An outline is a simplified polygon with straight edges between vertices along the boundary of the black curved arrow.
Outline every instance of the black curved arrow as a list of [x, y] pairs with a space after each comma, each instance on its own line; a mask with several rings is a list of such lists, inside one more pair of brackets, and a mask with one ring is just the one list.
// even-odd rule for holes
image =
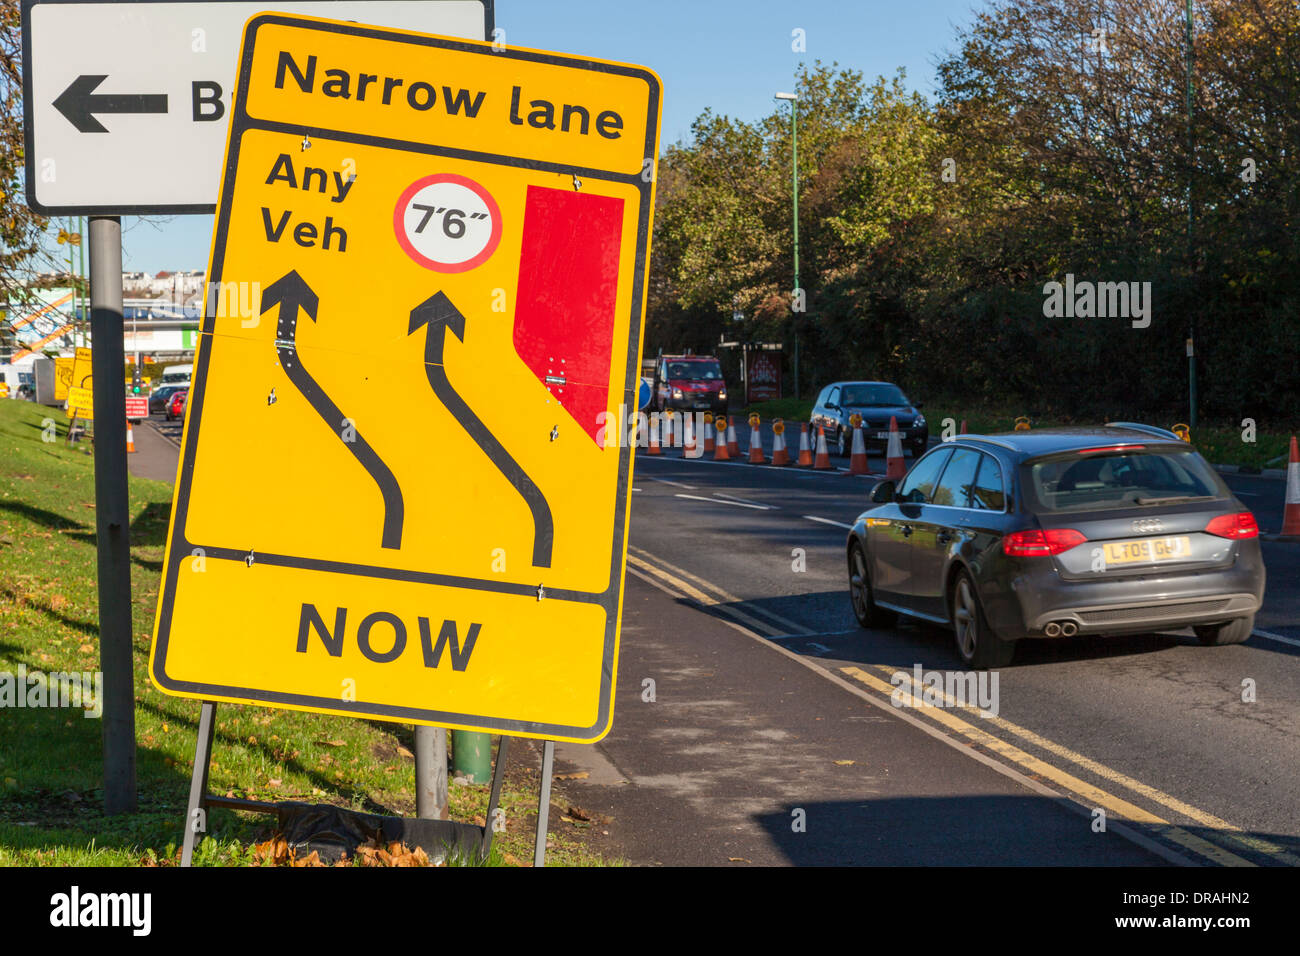
[[541, 491], [453, 388], [448, 379], [443, 364], [443, 348], [448, 329], [464, 342], [466, 319], [441, 290], [411, 311], [408, 334], [413, 334], [427, 324], [428, 330], [425, 346], [425, 369], [427, 377], [436, 395], [492, 462], [524, 499], [531, 511], [535, 528], [532, 563], [539, 567], [550, 567], [554, 533], [551, 511]]
[[134, 114], [168, 113], [168, 98], [166, 94], [94, 94], [95, 90], [107, 79], [107, 75], [79, 75], [52, 104], [80, 133], [108, 133], [107, 129], [93, 114], [97, 113]]
[[[279, 305], [276, 345], [282, 365], [288, 377], [332, 430], [347, 418], [301, 364], [296, 347], [296, 332], [299, 309], [315, 322], [319, 298], [294, 269], [262, 291], [260, 311], [264, 312], [275, 305]], [[404, 503], [400, 487], [392, 472], [360, 434], [356, 432], [354, 441], [343, 442], [378, 485], [384, 501], [385, 515], [381, 543], [384, 549], [400, 549], [404, 516]]]

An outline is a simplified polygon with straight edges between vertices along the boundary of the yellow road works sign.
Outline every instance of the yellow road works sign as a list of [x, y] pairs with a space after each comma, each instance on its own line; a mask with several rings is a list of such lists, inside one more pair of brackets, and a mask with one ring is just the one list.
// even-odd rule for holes
[[69, 391], [73, 383], [73, 368], [75, 360], [73, 357], [60, 357], [55, 359], [55, 368], [56, 376], [54, 397], [55, 401], [65, 401], [68, 397]]
[[558, 739], [595, 741], [610, 727], [633, 457], [615, 415], [636, 405], [660, 102], [659, 78], [639, 67], [279, 14], [262, 14], [246, 26], [209, 273], [210, 283], [191, 392], [150, 671], [157, 686], [170, 693]]
[[68, 418], [76, 417], [93, 420], [92, 350], [88, 348], [77, 348], [72, 362], [72, 370], [67, 393], [68, 404], [67, 413]]

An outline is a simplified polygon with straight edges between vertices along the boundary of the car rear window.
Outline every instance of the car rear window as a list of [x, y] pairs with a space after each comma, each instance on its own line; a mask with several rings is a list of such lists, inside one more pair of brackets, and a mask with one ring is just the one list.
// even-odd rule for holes
[[1141, 450], [1081, 455], [1077, 454], [1054, 456], [1027, 462], [1020, 468], [1027, 507], [1033, 512], [1066, 512], [1109, 509], [1161, 504], [1165, 498], [1174, 503], [1190, 498], [1217, 498], [1229, 496], [1226, 487], [1201, 456], [1194, 451], [1146, 448]]

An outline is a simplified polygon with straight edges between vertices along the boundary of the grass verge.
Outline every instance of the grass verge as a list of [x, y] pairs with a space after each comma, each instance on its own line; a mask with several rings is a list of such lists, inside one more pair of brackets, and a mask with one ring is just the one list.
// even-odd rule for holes
[[[199, 702], [163, 695], [149, 681], [146, 670], [171, 502], [170, 484], [133, 478], [130, 482], [132, 584], [139, 812], [109, 817], [102, 810], [101, 722], [76, 709], [0, 706], [0, 865], [168, 866], [177, 860], [195, 743]], [[67, 448], [63, 413], [25, 402], [0, 401], [0, 675], [25, 671], [94, 673], [98, 670], [94, 473], [89, 447]], [[213, 792], [268, 801], [293, 800], [328, 803], [381, 814], [414, 815], [413, 729], [409, 725], [224, 704], [218, 710], [210, 783]], [[508, 865], [530, 860], [539, 781], [534, 748], [514, 745], [502, 801], [507, 829], [497, 835], [493, 861]], [[200, 844], [198, 865], [257, 865], [253, 844], [271, 835], [272, 817], [214, 809], [208, 815], [209, 838]], [[552, 826], [548, 864], [602, 865], [598, 831], [567, 831]], [[453, 819], [483, 822], [489, 788], [452, 783], [449, 803]], [[558, 821], [564, 799], [557, 795], [551, 818]]]

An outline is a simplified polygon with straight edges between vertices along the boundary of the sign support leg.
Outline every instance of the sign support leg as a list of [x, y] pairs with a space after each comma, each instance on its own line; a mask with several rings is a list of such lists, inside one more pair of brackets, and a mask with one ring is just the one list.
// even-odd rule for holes
[[417, 816], [426, 819], [449, 819], [446, 737], [445, 728], [425, 725], [415, 725], [414, 750]]
[[211, 751], [214, 733], [216, 702], [203, 701], [201, 706], [190, 792], [185, 821], [181, 866], [190, 868], [194, 851], [200, 832], [206, 832], [206, 810], [204, 804], [207, 793]]
[[550, 799], [554, 757], [554, 741], [546, 740], [544, 745], [536, 836], [534, 862], [534, 867], [545, 867], [546, 838], [548, 829]]
[[490, 855], [494, 832], [494, 816], [496, 812], [504, 780], [507, 758], [509, 737], [502, 735], [499, 741], [489, 801], [485, 818], [486, 822], [481, 852], [481, 858], [485, 860]]
[[124, 373], [121, 222], [119, 217], [91, 216], [89, 224], [93, 399], [97, 422], [94, 446], [96, 505], [98, 607], [101, 670], [104, 676], [102, 731], [104, 758], [104, 809], [111, 814], [136, 811], [137, 806], [129, 526]]

